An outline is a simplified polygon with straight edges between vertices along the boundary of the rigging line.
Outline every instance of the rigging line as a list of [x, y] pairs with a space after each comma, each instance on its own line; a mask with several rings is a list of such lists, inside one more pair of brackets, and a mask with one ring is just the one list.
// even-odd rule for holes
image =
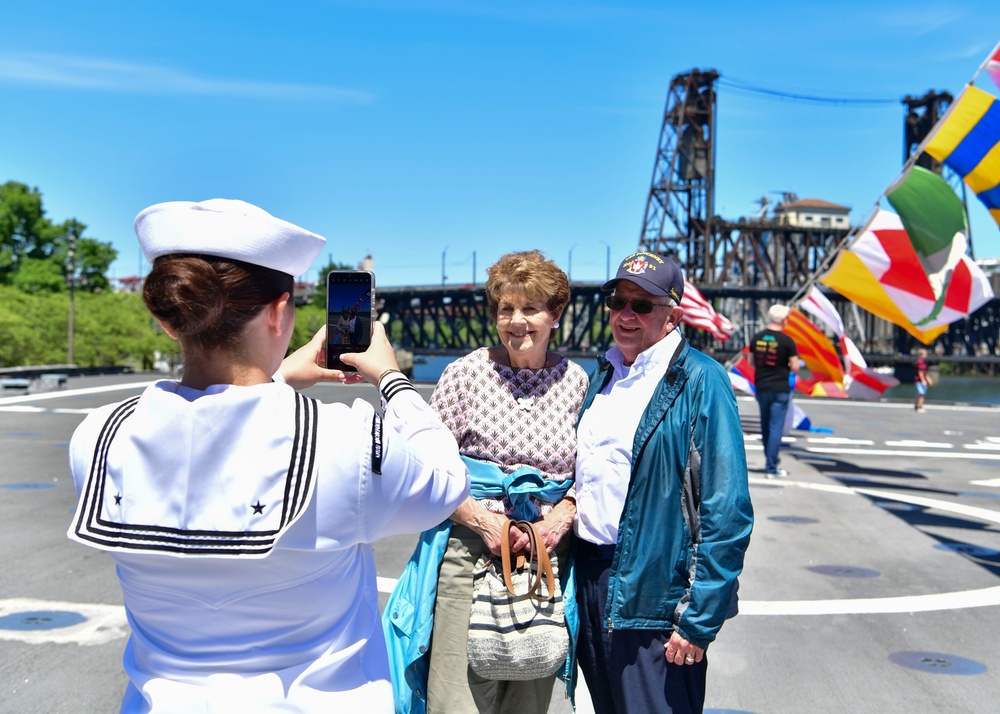
[[830, 266], [841, 251], [849, 247], [852, 242], [861, 235], [880, 207], [881, 202], [893, 188], [899, 182], [910, 172], [939, 128], [950, 116], [962, 94], [948, 106], [945, 112], [930, 130], [917, 148], [913, 151], [887, 186], [878, 196], [860, 224], [852, 228], [835, 250], [825, 255], [820, 264], [807, 279], [804, 285], [800, 287], [790, 302], [790, 305], [804, 298], [813, 285], [819, 282], [825, 270]]
[[[841, 251], [848, 248], [853, 241], [863, 232], [878, 210], [882, 200], [896, 184], [904, 178], [916, 163], [938, 130], [950, 116], [961, 97], [961, 93], [949, 105], [945, 112], [927, 134], [918, 146], [910, 155], [885, 189], [880, 193], [860, 224], [852, 228], [835, 250], [825, 255], [820, 264], [807, 279], [789, 302], [795, 304], [804, 298], [814, 284], [818, 283], [824, 273]], [[964, 87], [971, 86], [985, 67], [993, 53], [991, 53]], [[964, 196], [964, 181], [962, 187]], [[996, 46], [1000, 49], [1000, 43]]]
[[734, 90], [765, 95], [769, 97], [825, 104], [852, 105], [900, 105], [900, 99], [833, 98], [785, 92], [754, 86], [736, 79], [720, 78], [718, 81], [721, 86]]

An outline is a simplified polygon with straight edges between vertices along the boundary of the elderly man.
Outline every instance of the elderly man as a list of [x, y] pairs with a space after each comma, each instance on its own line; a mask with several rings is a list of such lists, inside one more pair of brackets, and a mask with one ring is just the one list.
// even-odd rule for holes
[[735, 613], [736, 589], [753, 523], [740, 418], [730, 382], [721, 365], [689, 346], [676, 328], [683, 312], [679, 305], [685, 283], [679, 268], [673, 261], [642, 251], [624, 259], [614, 279], [604, 284], [615, 343], [592, 376], [579, 424], [576, 491], [578, 551], [576, 563], [580, 617], [578, 660], [597, 712], [630, 714], [640, 712], [698, 713], [703, 711], [707, 663], [705, 652], [728, 616]]

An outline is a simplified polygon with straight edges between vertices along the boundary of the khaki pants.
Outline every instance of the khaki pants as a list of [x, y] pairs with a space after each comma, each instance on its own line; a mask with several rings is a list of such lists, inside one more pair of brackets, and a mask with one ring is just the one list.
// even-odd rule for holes
[[[495, 681], [481, 678], [469, 667], [467, 657], [467, 640], [473, 592], [473, 568], [479, 558], [487, 549], [482, 539], [472, 531], [460, 525], [454, 525], [440, 570], [431, 644], [426, 714], [544, 714], [548, 709], [556, 676], [524, 681]], [[553, 557], [564, 563], [569, 550], [569, 534], [559, 543]]]

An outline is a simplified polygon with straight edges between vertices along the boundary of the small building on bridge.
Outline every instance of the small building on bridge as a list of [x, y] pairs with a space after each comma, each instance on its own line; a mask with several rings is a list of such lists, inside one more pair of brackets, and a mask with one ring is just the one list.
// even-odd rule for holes
[[846, 229], [850, 227], [850, 208], [820, 199], [795, 199], [789, 202], [783, 201], [774, 208], [774, 219], [783, 225], [806, 228], [841, 228]]

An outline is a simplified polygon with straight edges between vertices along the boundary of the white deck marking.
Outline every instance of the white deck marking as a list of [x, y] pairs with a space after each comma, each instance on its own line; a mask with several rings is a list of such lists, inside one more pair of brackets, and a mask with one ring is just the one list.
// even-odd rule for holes
[[922, 448], [949, 449], [954, 448], [954, 444], [942, 442], [931, 442], [923, 440], [895, 440], [891, 441], [886, 441], [884, 445], [891, 447], [914, 448]]
[[806, 440], [811, 444], [831, 444], [854, 445], [874, 445], [874, 441], [865, 439], [856, 439], [844, 437], [810, 437]]
[[[1000, 605], [1000, 585], [988, 588], [942, 593], [874, 598], [865, 598], [834, 600], [810, 600], [770, 601], [740, 600], [740, 615], [811, 615], [816, 616], [850, 614], [885, 614], [950, 610]], [[795, 487], [841, 495], [869, 495], [954, 513], [1000, 525], [1000, 512], [940, 500], [864, 487], [853, 488], [845, 486], [791, 481], [780, 481], [781, 486]], [[379, 578], [379, 592], [389, 593], [396, 580]], [[758, 478], [750, 478], [751, 483], [764, 483], [774, 485], [774, 481]]]
[[0, 398], [0, 406], [45, 400], [116, 391], [143, 389], [154, 383], [156, 380], [85, 388], [66, 390], [60, 390], [42, 393]]
[[864, 449], [809, 446], [805, 448], [807, 452], [841, 454], [850, 454], [872, 456], [893, 456], [924, 457], [940, 459], [972, 459], [989, 461], [1000, 460], [1000, 454], [966, 452], [926, 451], [918, 451], [883, 449]]
[[[745, 615], [811, 615], [872, 614], [937, 611], [1000, 605], [1000, 586], [972, 590], [904, 596], [836, 600], [740, 601], [740, 612]], [[129, 628], [123, 607], [15, 598], [0, 601], [0, 616], [37, 611], [70, 611], [83, 615], [88, 620], [77, 625], [49, 630], [0, 630], [0, 638], [38, 644], [50, 643], [100, 644], [129, 635]], [[859, 488], [781, 480], [780, 485], [844, 495], [869, 495], [955, 513], [1000, 525], [1000, 512], [938, 500], [863, 487]], [[943, 458], [972, 458], [982, 460], [1000, 460], [1000, 453], [939, 452], [840, 447], [832, 445], [837, 436], [825, 440], [809, 438], [805, 451], [813, 453], [852, 454]], [[0, 410], [31, 412], [46, 411], [38, 408], [13, 406], [26, 402], [113, 391], [143, 389], [154, 382], [150, 381], [75, 390], [67, 390], [0, 399]], [[1000, 450], [1000, 437], [988, 437], [972, 445], [965, 444], [966, 449]], [[996, 413], [996, 408], [962, 406], [932, 406], [928, 408], [943, 411], [985, 411]], [[390, 593], [398, 580], [393, 578], [377, 577], [378, 592]], [[954, 448], [949, 444], [930, 442], [894, 442], [903, 445], [930, 448]], [[850, 402], [854, 406], [912, 409], [911, 405]], [[999, 478], [970, 482], [975, 485], [1000, 487]], [[62, 413], [83, 413], [87, 410], [50, 410]], [[747, 450], [763, 450], [759, 444], [746, 444]], [[751, 482], [773, 484], [770, 480], [751, 478]]]
[[964, 447], [968, 449], [991, 450], [1000, 451], [1000, 438], [994, 437], [986, 437], [986, 440], [981, 439], [972, 444], [964, 444]]

